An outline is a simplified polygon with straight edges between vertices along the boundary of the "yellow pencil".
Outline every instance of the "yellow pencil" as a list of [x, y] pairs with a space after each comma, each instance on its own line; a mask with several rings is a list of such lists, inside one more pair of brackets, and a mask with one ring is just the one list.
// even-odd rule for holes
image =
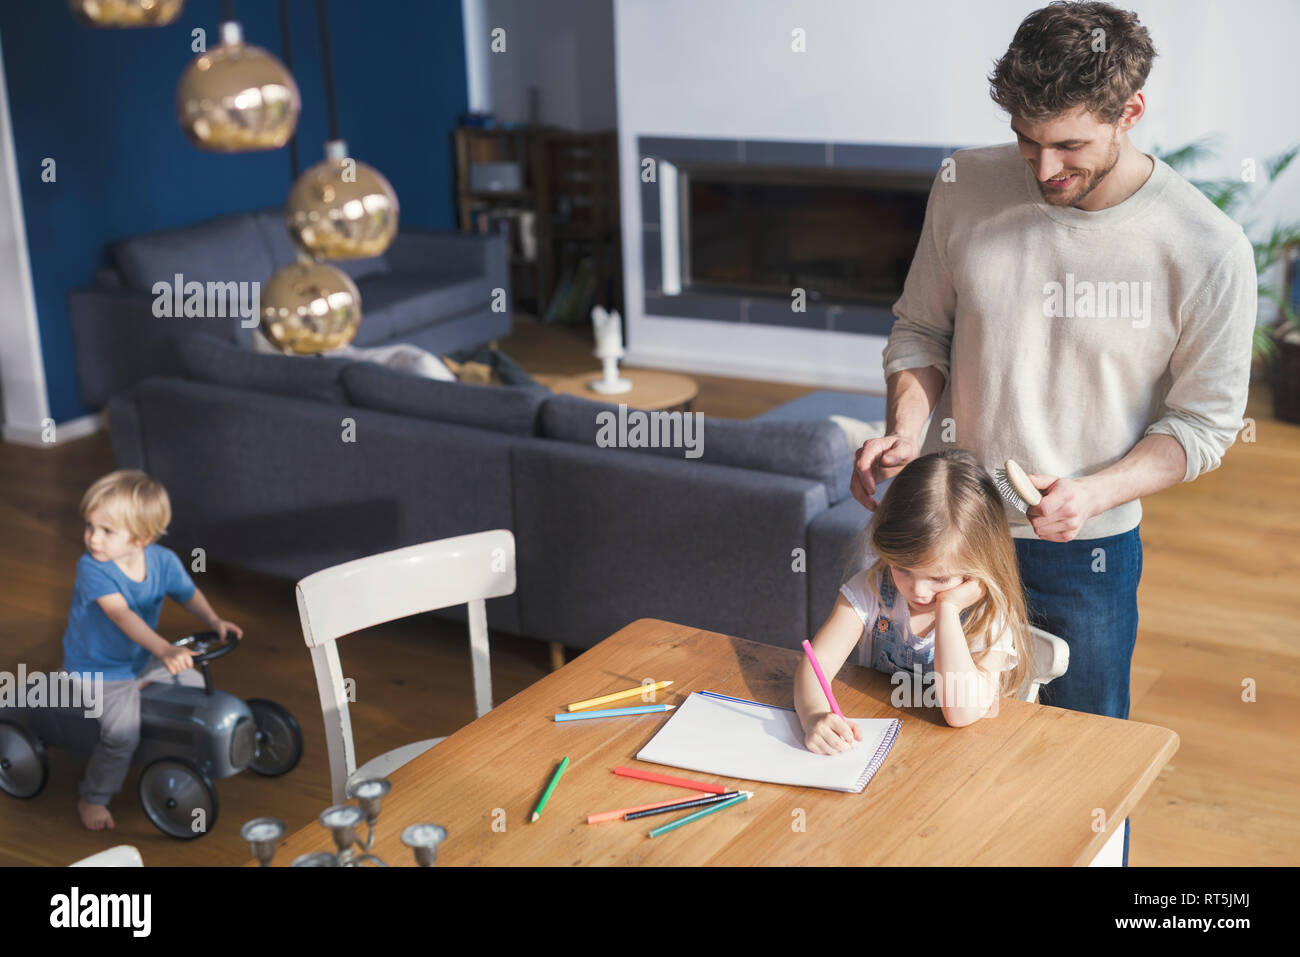
[[667, 687], [673, 683], [672, 681], [661, 681], [651, 685], [645, 685], [568, 705], [567, 710], [571, 712], [599, 706], [608, 703], [648, 692], [657, 691]]

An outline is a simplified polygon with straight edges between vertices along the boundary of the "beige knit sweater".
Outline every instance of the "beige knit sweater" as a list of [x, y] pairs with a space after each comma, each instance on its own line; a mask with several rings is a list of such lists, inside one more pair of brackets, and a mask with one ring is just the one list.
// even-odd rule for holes
[[[942, 448], [946, 439], [975, 453], [990, 472], [1011, 457], [1031, 472], [1076, 478], [1098, 471], [1123, 457], [1145, 434], [1164, 433], [1180, 442], [1187, 454], [1186, 481], [1217, 467], [1244, 422], [1257, 292], [1252, 246], [1240, 227], [1160, 159], [1146, 183], [1124, 202], [1096, 213], [1043, 203], [1030, 168], [1013, 144], [957, 151], [952, 182], [939, 173], [932, 188], [920, 239], [883, 357], [886, 378], [902, 369], [935, 366], [947, 377], [921, 452]], [[1134, 500], [1089, 519], [1076, 538], [1098, 538], [1131, 530], [1141, 519], [1141, 502]], [[1025, 517], [1008, 509], [1016, 537], [1035, 537]]]

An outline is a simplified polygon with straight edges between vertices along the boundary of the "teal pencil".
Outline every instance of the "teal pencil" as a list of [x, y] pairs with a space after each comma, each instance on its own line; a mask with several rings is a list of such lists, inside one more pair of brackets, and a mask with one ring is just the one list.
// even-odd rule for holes
[[652, 838], [668, 832], [748, 799], [752, 796], [752, 792], [745, 791], [739, 796], [728, 801], [722, 802], [689, 815], [671, 823], [654, 829], [649, 832], [648, 836]]

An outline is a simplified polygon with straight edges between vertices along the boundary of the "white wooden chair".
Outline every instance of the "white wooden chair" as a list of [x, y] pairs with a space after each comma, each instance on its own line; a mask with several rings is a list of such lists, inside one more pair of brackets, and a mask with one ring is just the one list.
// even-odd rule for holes
[[1037, 701], [1040, 688], [1054, 679], [1065, 674], [1069, 663], [1069, 648], [1067, 643], [1058, 636], [1030, 625], [1032, 665], [1024, 683], [1021, 687], [1020, 698], [1031, 703]]
[[68, 865], [72, 867], [143, 867], [142, 857], [136, 847], [129, 845], [119, 845], [104, 851], [100, 852]]
[[338, 638], [382, 623], [459, 604], [467, 604], [476, 712], [480, 717], [492, 708], [485, 599], [514, 593], [516, 585], [514, 536], [509, 530], [499, 529], [419, 544], [344, 563], [309, 575], [297, 583], [296, 591], [304, 640], [311, 652], [324, 719], [334, 802], [344, 802], [350, 781], [385, 776], [445, 739], [426, 739], [389, 751], [357, 768], [347, 699], [336, 643]]

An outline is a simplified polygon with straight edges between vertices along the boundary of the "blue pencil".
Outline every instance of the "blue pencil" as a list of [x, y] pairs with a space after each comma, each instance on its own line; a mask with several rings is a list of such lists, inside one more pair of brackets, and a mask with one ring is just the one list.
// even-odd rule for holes
[[556, 722], [580, 720], [595, 718], [661, 713], [673, 709], [676, 705], [658, 704], [653, 705], [556, 714], [553, 716]]

